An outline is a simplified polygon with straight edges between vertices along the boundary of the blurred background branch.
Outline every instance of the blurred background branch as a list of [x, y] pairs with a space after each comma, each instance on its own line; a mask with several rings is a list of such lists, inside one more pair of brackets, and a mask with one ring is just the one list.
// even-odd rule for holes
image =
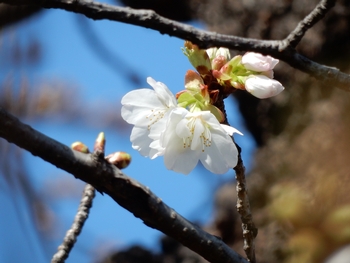
[[0, 28], [4, 28], [4, 27], [12, 25], [21, 21], [42, 11], [42, 8], [37, 6], [25, 6], [27, 5], [14, 6], [3, 3], [0, 3]]

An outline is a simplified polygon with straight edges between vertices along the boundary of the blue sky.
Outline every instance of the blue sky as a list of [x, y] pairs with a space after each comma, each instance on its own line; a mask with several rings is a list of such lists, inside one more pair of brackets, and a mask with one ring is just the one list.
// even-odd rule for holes
[[[180, 49], [183, 45], [183, 40], [167, 36], [151, 30], [115, 22], [88, 20], [84, 17], [58, 10], [46, 10], [40, 14], [12, 28], [7, 28], [3, 34], [3, 43], [10, 42], [14, 34], [17, 41], [25, 42], [34, 37], [41, 42], [43, 47], [43, 62], [32, 68], [13, 68], [0, 62], [1, 77], [6, 76], [10, 71], [16, 74], [26, 73], [34, 85], [45, 80], [60, 80], [78, 89], [79, 99], [85, 106], [87, 115], [93, 112], [98, 115], [104, 112], [104, 107], [115, 107], [115, 114], [120, 116], [120, 98], [131, 89], [147, 87], [146, 77], [150, 76], [159, 81], [163, 82], [175, 93], [183, 89], [185, 71], [193, 68]], [[85, 142], [91, 148], [98, 133], [104, 130], [107, 140], [106, 154], [119, 150], [129, 152], [133, 159], [132, 164], [124, 172], [147, 186], [166, 203], [191, 221], [208, 223], [213, 215], [212, 207], [214, 190], [221, 184], [235, 176], [233, 171], [221, 176], [213, 175], [199, 167], [187, 176], [169, 171], [164, 167], [162, 158], [150, 160], [141, 156], [132, 149], [128, 138], [131, 127], [126, 131], [119, 132], [101, 123], [68, 123], [58, 119], [24, 120], [41, 132], [67, 145], [77, 140]], [[160, 232], [149, 228], [127, 211], [117, 205], [107, 196], [101, 196], [98, 192], [91, 213], [76, 246], [67, 262], [91, 262], [93, 255], [112, 248], [119, 249], [132, 244], [140, 244], [153, 249], [157, 249]], [[30, 236], [33, 248], [23, 248], [23, 253], [6, 254], [6, 249], [0, 250], [0, 262], [5, 262], [11, 257], [12, 262], [23, 261], [30, 255], [34, 262], [46, 262], [61, 241], [66, 231], [71, 224], [79, 202], [77, 198], [68, 197], [50, 202], [50, 208], [59, 216], [49, 251], [42, 253], [34, 233], [25, 234], [18, 226], [14, 209], [15, 201], [9, 199], [5, 192], [1, 192], [1, 208], [8, 212], [0, 228], [0, 246], [12, 248], [21, 238]], [[99, 39], [111, 52], [124, 61], [143, 78], [141, 86], [132, 85], [118, 72], [99, 58], [86, 41], [79, 22], [80, 19], [85, 19]], [[67, 180], [76, 185], [78, 197], [84, 185], [72, 176], [29, 154], [25, 155], [32, 182], [37, 191], [43, 192], [60, 180]], [[243, 149], [243, 158], [249, 168], [250, 157], [254, 149], [254, 143], [244, 127], [235, 104], [228, 100], [226, 106], [230, 124], [244, 133], [244, 137], [236, 136], [236, 140]], [[19, 201], [24, 218], [27, 214], [23, 201]]]

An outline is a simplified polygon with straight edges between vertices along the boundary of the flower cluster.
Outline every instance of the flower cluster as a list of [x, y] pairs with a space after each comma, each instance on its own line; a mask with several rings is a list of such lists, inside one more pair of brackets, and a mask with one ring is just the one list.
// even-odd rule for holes
[[279, 82], [273, 79], [273, 69], [279, 61], [271, 57], [249, 52], [242, 56], [236, 56], [230, 60], [229, 50], [225, 48], [212, 48], [205, 50], [201, 49], [186, 40], [183, 51], [197, 71], [188, 70], [185, 76], [185, 90], [181, 91], [174, 96], [166, 85], [149, 77], [147, 81], [153, 89], [140, 89], [129, 92], [122, 99], [122, 117], [129, 123], [134, 125], [130, 138], [133, 148], [139, 151], [141, 155], [153, 159], [159, 156], [164, 156], [164, 163], [167, 168], [176, 172], [187, 174], [192, 171], [199, 161], [210, 171], [216, 174], [223, 174], [237, 165], [238, 157], [238, 152], [231, 136], [235, 133], [242, 134], [234, 128], [223, 124], [227, 118], [218, 107], [228, 95], [237, 89], [246, 90], [258, 98], [266, 98], [274, 96], [281, 92], [284, 88]]
[[238, 153], [235, 145], [231, 137], [234, 132], [242, 134], [234, 128], [227, 125], [220, 124], [217, 118], [208, 110], [201, 110], [198, 105], [199, 101], [205, 101], [204, 97], [200, 98], [199, 94], [193, 91], [193, 103], [186, 103], [190, 110], [178, 105], [175, 97], [164, 84], [149, 77], [147, 81], [154, 89], [141, 89], [132, 91], [126, 94], [122, 99], [122, 117], [129, 123], [134, 125], [130, 138], [133, 148], [139, 151], [141, 155], [154, 159], [159, 156], [164, 156], [164, 163], [167, 168], [176, 172], [187, 174], [196, 166], [199, 160], [209, 171], [218, 174], [222, 174], [236, 166]]
[[[222, 48], [211, 48], [205, 51], [200, 49], [195, 45], [187, 41], [183, 50], [184, 54], [188, 57], [191, 63], [197, 70], [200, 75], [205, 79], [214, 77], [223, 89], [224, 94], [230, 94], [236, 89], [246, 90], [257, 98], [264, 99], [278, 95], [284, 88], [281, 83], [273, 79], [274, 76], [273, 71], [279, 60], [275, 59], [270, 56], [264, 56], [261, 54], [252, 52], [248, 52], [242, 56], [238, 55], [230, 59], [230, 54], [228, 49]], [[202, 59], [198, 60], [193, 57], [199, 57]]]

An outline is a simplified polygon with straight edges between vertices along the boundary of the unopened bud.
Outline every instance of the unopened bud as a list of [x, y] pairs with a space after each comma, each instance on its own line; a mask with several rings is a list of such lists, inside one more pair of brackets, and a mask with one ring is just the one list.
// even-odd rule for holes
[[212, 61], [212, 69], [219, 70], [227, 63], [227, 59], [223, 56], [219, 56], [215, 58]]
[[284, 88], [281, 83], [273, 79], [271, 79], [263, 75], [252, 75], [246, 80], [245, 85], [245, 89], [250, 93], [256, 97], [262, 99], [269, 98], [277, 95], [284, 90]]
[[278, 59], [274, 59], [273, 57], [269, 56], [265, 56], [259, 53], [249, 52], [247, 52], [242, 58], [241, 62], [244, 66], [247, 69], [253, 71], [259, 72], [263, 72], [271, 70], [276, 66], [279, 61]]
[[104, 158], [108, 161], [108, 162], [116, 166], [117, 168], [122, 169], [126, 168], [130, 163], [131, 161], [131, 155], [125, 152], [116, 152], [111, 154], [110, 154]]
[[196, 69], [201, 75], [208, 74], [211, 69], [211, 63], [209, 57], [205, 49], [199, 49], [199, 47], [189, 41], [186, 41], [183, 49], [183, 53], [187, 56], [190, 62]]
[[221, 47], [219, 48], [214, 47], [206, 50], [207, 53], [211, 61], [220, 56], [225, 57], [223, 58], [227, 61], [230, 60], [230, 53], [229, 49]]
[[72, 143], [71, 148], [76, 151], [78, 151], [84, 153], [89, 153], [89, 150], [87, 146], [81, 142], [77, 141], [77, 142]]
[[106, 141], [104, 132], [100, 132], [95, 142], [94, 149], [94, 151], [97, 151], [104, 152], [105, 148], [105, 145]]

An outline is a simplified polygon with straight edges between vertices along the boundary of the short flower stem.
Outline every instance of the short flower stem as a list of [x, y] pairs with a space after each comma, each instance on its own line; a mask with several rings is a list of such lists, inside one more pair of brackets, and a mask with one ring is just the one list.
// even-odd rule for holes
[[239, 149], [238, 161], [237, 165], [234, 169], [236, 173], [236, 177], [237, 203], [236, 208], [241, 217], [243, 234], [244, 244], [243, 248], [247, 256], [248, 260], [252, 263], [256, 263], [255, 252], [255, 246], [254, 239], [256, 236], [258, 231], [253, 222], [250, 207], [249, 199], [246, 187], [245, 170], [241, 156], [241, 151], [240, 147], [236, 144], [238, 151]]

